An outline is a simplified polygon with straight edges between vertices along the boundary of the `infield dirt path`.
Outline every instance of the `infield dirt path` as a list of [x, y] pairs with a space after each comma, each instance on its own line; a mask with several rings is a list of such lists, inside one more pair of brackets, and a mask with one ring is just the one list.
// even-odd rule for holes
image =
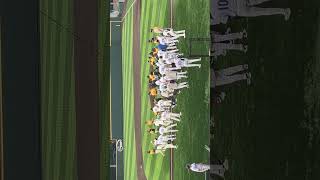
[[141, 138], [142, 140], [141, 129], [141, 59], [140, 36], [140, 28], [141, 6], [141, 2], [140, 0], [136, 0], [133, 8], [135, 16], [134, 15], [133, 24], [133, 62], [134, 84], [134, 107], [135, 131], [136, 153], [137, 176], [138, 180], [147, 180], [146, 176], [144, 172], [143, 158], [142, 155], [142, 145]]

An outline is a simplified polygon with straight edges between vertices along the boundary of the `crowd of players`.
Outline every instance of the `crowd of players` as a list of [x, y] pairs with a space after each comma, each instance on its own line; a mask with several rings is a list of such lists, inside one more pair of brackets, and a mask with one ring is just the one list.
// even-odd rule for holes
[[147, 126], [154, 126], [146, 130], [151, 134], [157, 134], [157, 137], [151, 142], [155, 147], [147, 152], [149, 154], [160, 154], [164, 155], [165, 150], [178, 147], [174, 142], [176, 139], [176, 134], [178, 131], [177, 127], [182, 115], [182, 112], [172, 112], [177, 103], [176, 95], [179, 94], [182, 89], [190, 87], [186, 79], [188, 78], [186, 68], [191, 67], [201, 68], [201, 64], [194, 64], [202, 59], [190, 59], [184, 58], [182, 53], [179, 53], [177, 46], [179, 42], [179, 38], [186, 38], [185, 30], [175, 31], [171, 28], [163, 28], [155, 27], [150, 30], [157, 35], [148, 41], [150, 43], [155, 44], [155, 46], [150, 53], [148, 62], [150, 63], [150, 73], [147, 77], [149, 80], [149, 94], [153, 101], [151, 109], [156, 117], [145, 122]]

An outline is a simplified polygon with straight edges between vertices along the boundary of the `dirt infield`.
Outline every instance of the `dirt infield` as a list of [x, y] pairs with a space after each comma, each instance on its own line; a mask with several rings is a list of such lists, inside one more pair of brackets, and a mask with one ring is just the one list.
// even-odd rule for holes
[[76, 124], [77, 164], [77, 172], [79, 180], [99, 180], [100, 172], [100, 147], [99, 126], [98, 103], [98, 75], [97, 60], [98, 38], [98, 16], [97, 12], [98, 8], [98, 0], [93, 0], [89, 1], [85, 0], [74, 0], [74, 17], [75, 33], [79, 38], [75, 39], [74, 55], [76, 98]]
[[140, 38], [140, 28], [141, 6], [141, 2], [140, 0], [136, 0], [134, 7], [134, 14], [135, 14], [133, 22], [133, 43], [134, 41], [133, 50], [133, 64], [134, 70], [133, 68], [134, 78], [134, 110], [135, 128], [135, 132], [136, 152], [137, 174], [137, 178], [140, 180], [147, 180], [146, 175], [145, 177], [144, 169], [142, 153], [142, 147], [141, 138], [142, 140], [141, 131], [141, 81], [140, 77], [141, 69], [141, 59]]

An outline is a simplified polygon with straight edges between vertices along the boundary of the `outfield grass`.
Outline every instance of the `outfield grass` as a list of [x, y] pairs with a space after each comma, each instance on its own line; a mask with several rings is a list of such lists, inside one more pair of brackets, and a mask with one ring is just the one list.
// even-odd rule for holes
[[[209, 143], [209, 129], [208, 125], [209, 119], [209, 64], [208, 59], [203, 59], [201, 71], [198, 69], [188, 69], [189, 77], [190, 89], [184, 91], [179, 95], [177, 111], [181, 111], [183, 115], [182, 121], [179, 125], [179, 130], [177, 143], [179, 147], [175, 152], [175, 179], [196, 179], [203, 178], [203, 175], [193, 173], [189, 174], [185, 168], [186, 163], [195, 162], [209, 162], [209, 156], [204, 149], [204, 145]], [[164, 158], [160, 155], [156, 156], [147, 155], [146, 151], [152, 148], [150, 142], [154, 137], [146, 133], [145, 120], [152, 118], [149, 101], [147, 94], [147, 75], [149, 71], [149, 66], [147, 62], [148, 53], [151, 51], [152, 46], [146, 42], [153, 36], [149, 31], [152, 26], [160, 26], [167, 27], [170, 25], [169, 6], [170, 1], [164, 1], [157, 0], [153, 1], [142, 1], [141, 16], [141, 62], [141, 76], [142, 90], [141, 94], [142, 118], [141, 122], [143, 139], [142, 144], [145, 172], [148, 179], [169, 179], [170, 172], [169, 169], [169, 151]], [[128, 32], [132, 32], [131, 20], [127, 20], [134, 14], [128, 14], [124, 23], [123, 32], [123, 60], [124, 86], [125, 138], [126, 149], [125, 152], [125, 177], [130, 180], [129, 175], [136, 171], [136, 163], [127, 159], [129, 155], [135, 155], [134, 145], [134, 141], [128, 142], [134, 133], [131, 132], [134, 127], [132, 123], [133, 119], [130, 109], [128, 107], [133, 109], [133, 93], [125, 87], [131, 87], [132, 79], [132, 35], [128, 37]], [[176, 0], [174, 8], [174, 29], [186, 29], [187, 33], [187, 38], [179, 43], [179, 48], [186, 56], [189, 54], [187, 39], [191, 37], [209, 37], [209, 1], [188, 2]], [[208, 52], [208, 45], [201, 44], [194, 50], [204, 53]], [[190, 19], [185, 19], [185, 14], [190, 14]], [[208, 20], [199, 22], [197, 18]], [[192, 126], [192, 132], [189, 131]], [[131, 6], [127, 5], [127, 8]]]
[[319, 80], [318, 76], [319, 70], [319, 53], [318, 49], [319, 35], [319, 11], [315, 8], [301, 9], [299, 13], [297, 9], [292, 9], [292, 16], [288, 22], [283, 21], [282, 17], [275, 16], [233, 20], [230, 25], [235, 32], [247, 27], [249, 50], [247, 54], [237, 53], [231, 53], [225, 57], [221, 57], [215, 65], [217, 69], [239, 64], [248, 63], [253, 79], [253, 83], [249, 88], [243, 83], [224, 88], [227, 94], [227, 99], [222, 105], [213, 107], [216, 124], [214, 129], [215, 137], [212, 142], [213, 146], [212, 157], [221, 158], [228, 157], [231, 162], [231, 167], [226, 179], [233, 180], [245, 179], [250, 180], [267, 180], [271, 179], [292, 180], [306, 179], [311, 180], [319, 179], [319, 127], [317, 121], [319, 114], [319, 104], [318, 97]]
[[73, 38], [68, 29], [72, 28], [72, 1], [53, 1], [42, 0], [40, 7], [41, 56], [41, 107], [42, 111], [41, 116], [42, 134], [41, 132], [42, 142], [42, 153], [43, 175], [43, 179], [76, 179], [75, 141], [75, 106], [73, 64]]
[[133, 107], [134, 102], [133, 81], [133, 54], [132, 50], [133, 42], [133, 10], [131, 7], [127, 16], [124, 20], [122, 30], [122, 43], [123, 47], [122, 56], [123, 57], [122, 61], [123, 83], [123, 96], [124, 104], [123, 102], [124, 122], [124, 149], [125, 147], [124, 154], [124, 179], [137, 179], [136, 156], [135, 144], [134, 121], [134, 105]]

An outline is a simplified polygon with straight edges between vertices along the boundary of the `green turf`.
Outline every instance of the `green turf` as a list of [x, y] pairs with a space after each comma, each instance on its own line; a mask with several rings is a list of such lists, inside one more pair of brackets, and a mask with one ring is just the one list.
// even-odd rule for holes
[[40, 9], [41, 55], [41, 82], [42, 112], [41, 116], [42, 122], [42, 149], [43, 179], [75, 179], [76, 168], [75, 153], [75, 118], [73, 66], [73, 38], [69, 30], [72, 25], [72, 11], [70, 11], [72, 6], [71, 1], [46, 1], [41, 1]]
[[146, 153], [147, 150], [152, 149], [150, 142], [154, 136], [151, 136], [146, 132], [147, 128], [145, 124], [145, 121], [151, 118], [152, 113], [150, 110], [149, 96], [147, 95], [148, 89], [148, 80], [146, 77], [149, 71], [149, 65], [147, 62], [148, 58], [148, 54], [151, 50], [152, 46], [146, 42], [153, 36], [150, 32], [150, 28], [154, 26], [168, 26], [168, 19], [169, 13], [168, 5], [169, 1], [161, 1], [157, 0], [157, 1], [142, 2], [141, 21], [141, 70], [141, 81], [142, 85], [141, 98], [142, 121], [141, 122], [143, 139], [142, 137], [142, 146], [144, 162], [145, 169], [145, 173], [148, 179], [157, 179], [161, 178], [165, 179], [169, 177], [169, 155], [167, 152], [166, 157], [158, 156], [151, 156]]
[[124, 101], [123, 106], [124, 112], [124, 149], [125, 147], [124, 156], [124, 179], [136, 179], [137, 177], [136, 160], [135, 162], [136, 156], [134, 133], [134, 121], [133, 106], [134, 102], [133, 83], [133, 65], [132, 60], [133, 62], [132, 54], [133, 54], [132, 50], [133, 40], [133, 9], [131, 8], [128, 12], [128, 14], [124, 20], [123, 25], [122, 40], [122, 44], [124, 45], [122, 54], [123, 60], [122, 58], [123, 78], [123, 97]]
[[[176, 154], [174, 175], [176, 179], [199, 179], [204, 175], [188, 174], [185, 168], [185, 164], [190, 162], [197, 161], [208, 162], [208, 155], [202, 146], [209, 143], [209, 127], [201, 124], [208, 124], [209, 120], [209, 103], [207, 99], [209, 98], [209, 64], [206, 58], [202, 63], [202, 68], [200, 72], [197, 68], [188, 70], [190, 78], [188, 80], [191, 86], [189, 90], [184, 90], [178, 98], [179, 104], [177, 111], [181, 110], [183, 114], [183, 118], [179, 126], [178, 140], [179, 148], [175, 153]], [[169, 179], [169, 152], [164, 158], [160, 155], [156, 156], [149, 156], [145, 152], [153, 147], [149, 143], [154, 137], [147, 134], [146, 131], [145, 120], [152, 118], [148, 96], [147, 81], [146, 77], [149, 71], [149, 66], [147, 63], [147, 57], [152, 46], [146, 42], [153, 36], [149, 31], [152, 26], [168, 27], [170, 23], [169, 10], [169, 5], [170, 1], [162, 1], [156, 0], [154, 1], [142, 1], [141, 16], [141, 53], [142, 57], [141, 70], [142, 87], [141, 98], [142, 120], [141, 124], [142, 128], [142, 144], [145, 172], [148, 179]], [[175, 29], [186, 29], [187, 33], [187, 37], [208, 37], [209, 31], [209, 8], [208, 1], [191, 2], [179, 1], [175, 1], [174, 16], [176, 20], [173, 24]], [[132, 43], [127, 42], [128, 39], [133, 40], [127, 36], [128, 31], [132, 33], [132, 28], [127, 20], [124, 22], [123, 39], [123, 45], [125, 49], [123, 53], [124, 61], [123, 71], [124, 75], [124, 85], [129, 85], [128, 74], [132, 75], [132, 69], [128, 69], [132, 66], [132, 61], [127, 61], [132, 57], [131, 52], [127, 49], [132, 49]], [[128, 141], [129, 132], [132, 134], [133, 125], [127, 124], [134, 119], [128, 118], [131, 112], [125, 109], [133, 106], [130, 97], [132, 96], [124, 86], [125, 137]], [[136, 164], [127, 160], [128, 155], [125, 155], [125, 173], [126, 177], [136, 170]], [[187, 47], [189, 43], [185, 40], [181, 40], [179, 44], [181, 51], [187, 55], [189, 54]], [[125, 153], [133, 153], [134, 146], [134, 142], [126, 142], [129, 147], [126, 147]], [[203, 53], [208, 52], [207, 44], [198, 46], [196, 50]], [[184, 14], [194, 14], [192, 19], [185, 19]], [[207, 21], [200, 22], [196, 17], [206, 19]], [[193, 133], [188, 131], [193, 126]], [[192, 7], [200, 10], [194, 11]], [[193, 144], [191, 149], [189, 143]]]
[[[253, 180], [257, 179], [264, 180], [270, 179], [293, 180], [307, 179], [312, 180], [319, 179], [319, 128], [317, 121], [319, 114], [319, 59], [319, 20], [319, 9], [300, 8], [301, 10], [293, 8], [291, 19], [287, 23], [281, 16], [274, 16], [234, 20], [230, 25], [234, 32], [247, 28], [249, 51], [245, 54], [233, 52], [225, 57], [221, 57], [215, 65], [218, 69], [234, 65], [248, 63], [252, 76], [252, 85], [248, 87], [245, 83], [241, 83], [223, 88], [227, 95], [225, 102], [221, 105], [214, 107], [215, 125], [214, 131], [215, 137], [212, 141], [213, 147], [212, 158], [220, 158], [229, 157], [232, 166], [226, 176], [226, 180]], [[302, 1], [291, 1], [297, 3]], [[298, 7], [307, 7], [301, 5]]]

